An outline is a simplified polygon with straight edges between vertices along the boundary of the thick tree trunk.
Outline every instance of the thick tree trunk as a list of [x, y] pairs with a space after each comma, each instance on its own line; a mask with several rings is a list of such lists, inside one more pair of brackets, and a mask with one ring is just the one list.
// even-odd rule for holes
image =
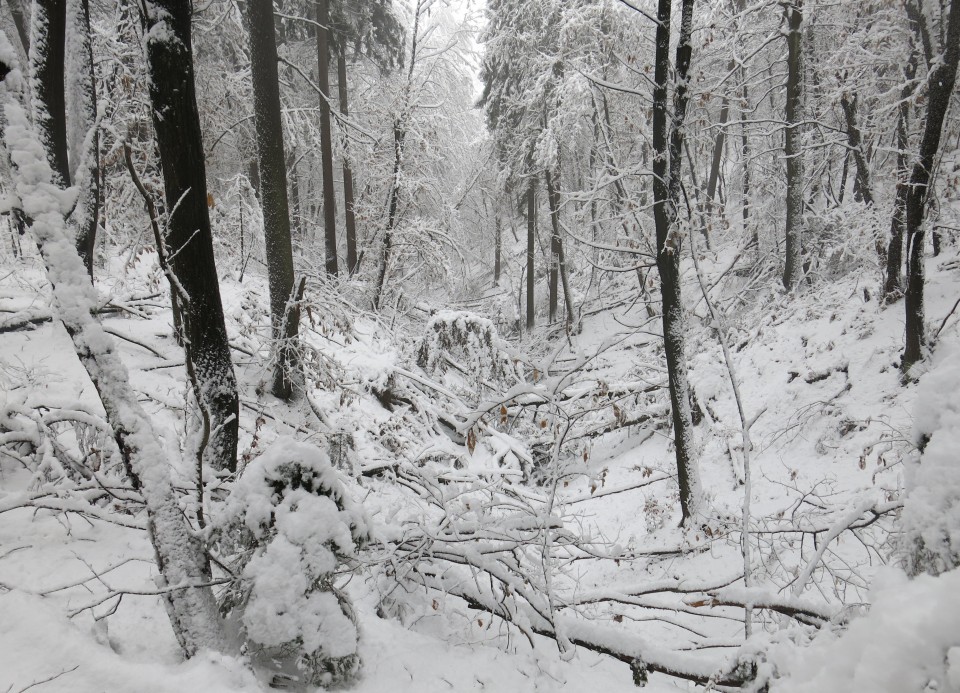
[[322, 184], [326, 257], [326, 269], [329, 274], [336, 275], [338, 271], [335, 192], [333, 176], [333, 160], [330, 106], [328, 30], [329, 22], [329, 9], [328, 0], [316, 0], [316, 14], [318, 26], [316, 30], [317, 40], [318, 85], [320, 90], [320, 121]]
[[32, 116], [34, 125], [45, 149], [55, 176], [55, 182], [65, 188], [71, 186], [67, 137], [65, 94], [65, 36], [67, 0], [34, 0], [32, 10], [29, 67], [33, 109]]
[[685, 323], [681, 293], [680, 260], [681, 237], [676, 224], [680, 185], [680, 173], [683, 138], [683, 124], [688, 100], [686, 83], [691, 55], [690, 41], [694, 0], [683, 0], [680, 34], [676, 52], [676, 68], [677, 72], [673, 115], [668, 151], [667, 132], [668, 79], [670, 63], [671, 0], [659, 0], [653, 102], [653, 141], [654, 157], [653, 170], [654, 212], [657, 242], [657, 263], [661, 279], [662, 321], [674, 433], [675, 448], [683, 523], [687, 524], [698, 515], [702, 496], [699, 470], [695, 454], [685, 355]]
[[210, 583], [211, 575], [208, 560], [199, 541], [191, 529], [181, 509], [178, 496], [171, 483], [166, 454], [129, 381], [129, 377], [112, 341], [92, 315], [99, 302], [91, 284], [83, 280], [84, 268], [64, 220], [59, 199], [51, 193], [52, 172], [37, 154], [37, 144], [44, 145], [31, 131], [25, 114], [16, 99], [6, 93], [3, 106], [5, 126], [20, 131], [14, 141], [8, 141], [8, 153], [14, 162], [14, 178], [45, 264], [61, 319], [80, 359], [99, 395], [129, 476], [144, 498], [148, 517], [147, 527], [160, 575], [158, 587], [169, 589], [163, 593], [163, 600], [177, 639], [185, 655], [189, 658], [202, 650], [229, 651]]
[[526, 264], [526, 327], [529, 332], [535, 325], [535, 292], [534, 269], [536, 228], [536, 179], [531, 174], [527, 191], [527, 241]]
[[804, 202], [803, 197], [804, 173], [802, 146], [802, 122], [804, 118], [803, 99], [803, 61], [801, 25], [802, 21], [802, 0], [794, 0], [784, 7], [788, 29], [787, 39], [788, 53], [788, 74], [786, 87], [785, 124], [785, 140], [784, 151], [786, 162], [786, 245], [783, 284], [787, 290], [792, 290], [799, 280], [802, 271], [803, 219]]
[[[354, 193], [352, 172], [345, 138], [342, 167], [343, 171], [343, 184], [347, 262], [349, 274], [354, 274], [358, 268], [356, 222], [354, 204]], [[345, 118], [349, 115], [348, 102], [348, 87], [346, 63], [342, 41], [338, 41], [338, 51], [337, 55], [338, 69], [338, 88], [340, 112]]]
[[299, 312], [293, 305], [294, 275], [283, 134], [277, 66], [278, 62], [272, 0], [249, 0], [247, 17], [250, 39], [250, 52], [258, 158], [261, 181], [261, 195], [273, 338], [276, 344], [277, 361], [271, 389], [276, 397], [286, 400], [293, 394], [294, 375], [296, 368], [296, 337], [298, 332]]
[[215, 262], [207, 203], [204, 156], [196, 99], [191, 42], [191, 3], [187, 0], [156, 0], [148, 3], [146, 52], [153, 119], [164, 182], [167, 220], [166, 242], [171, 268], [187, 299], [180, 305], [183, 322], [184, 341], [188, 345], [197, 382], [197, 401], [209, 414], [212, 433], [203, 459], [214, 468], [236, 471], [239, 401], [226, 330]]
[[93, 264], [100, 210], [99, 146], [96, 87], [90, 33], [89, 6], [88, 0], [66, 0], [67, 19], [66, 50], [69, 64], [77, 66], [66, 74], [66, 103], [68, 111], [73, 117], [67, 122], [72, 181], [78, 186], [78, 199], [70, 221], [76, 232], [76, 247], [91, 279], [93, 278]]
[[924, 218], [931, 176], [940, 145], [944, 120], [948, 111], [960, 60], [960, 0], [950, 0], [949, 21], [942, 60], [935, 62], [928, 78], [928, 109], [918, 157], [913, 166], [905, 208], [908, 257], [908, 273], [905, 297], [906, 329], [906, 343], [901, 365], [904, 374], [922, 357], [922, 349], [925, 344], [924, 319]]

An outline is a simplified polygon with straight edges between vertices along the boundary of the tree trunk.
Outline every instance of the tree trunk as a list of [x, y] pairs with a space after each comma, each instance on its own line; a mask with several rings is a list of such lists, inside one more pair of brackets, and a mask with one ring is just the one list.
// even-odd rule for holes
[[30, 82], [33, 93], [32, 104], [33, 108], [32, 119], [50, 162], [55, 178], [54, 182], [67, 189], [71, 184], [67, 138], [65, 95], [65, 50], [66, 0], [33, 0], [29, 61]]
[[[552, 235], [551, 244], [554, 264], [551, 269], [551, 293], [556, 293], [556, 278], [554, 270], [558, 273], [562, 284], [566, 309], [567, 325], [573, 324], [573, 311], [572, 298], [564, 255], [562, 239], [560, 231], [560, 197], [559, 182], [560, 178], [559, 165], [556, 175], [551, 175], [549, 167], [545, 172], [548, 202], [550, 210]], [[554, 314], [554, 321], [557, 305], [552, 305], [552, 310]]]
[[226, 331], [215, 262], [207, 203], [204, 156], [195, 91], [191, 35], [191, 3], [187, 0], [155, 0], [148, 4], [146, 52], [153, 119], [164, 182], [167, 220], [167, 244], [171, 268], [188, 300], [180, 304], [183, 322], [184, 342], [189, 345], [197, 382], [196, 400], [210, 417], [212, 435], [204, 453], [204, 460], [216, 469], [236, 470], [239, 400]]
[[329, 12], [328, 0], [316, 0], [316, 14], [318, 26], [316, 27], [317, 41], [318, 83], [320, 91], [320, 125], [321, 147], [322, 183], [326, 261], [326, 269], [329, 274], [336, 275], [338, 270], [335, 193], [333, 174], [333, 160], [330, 103], [328, 38]]
[[[163, 593], [164, 604], [182, 651], [189, 658], [205, 648], [227, 653], [228, 648], [213, 593], [209, 585], [211, 574], [206, 554], [184, 515], [169, 476], [166, 454], [129, 381], [129, 376], [112, 340], [91, 315], [99, 303], [91, 283], [82, 280], [84, 268], [63, 218], [59, 199], [49, 189], [54, 177], [37, 152], [45, 144], [37, 136], [26, 142], [21, 134], [8, 153], [15, 163], [13, 177], [31, 222], [59, 310], [59, 314], [79, 358], [100, 397], [129, 476], [144, 497], [147, 513], [147, 528], [160, 574], [157, 587], [169, 589]], [[33, 135], [23, 109], [7, 92], [3, 106], [5, 124]]]
[[298, 331], [299, 311], [293, 307], [294, 275], [286, 171], [277, 64], [278, 60], [272, 0], [248, 0], [248, 21], [256, 135], [261, 187], [265, 245], [271, 313], [272, 336], [275, 341], [277, 361], [271, 389], [276, 397], [287, 401], [293, 393], [294, 373], [296, 369], [296, 338]]
[[653, 170], [654, 212], [657, 242], [657, 263], [661, 279], [662, 320], [683, 523], [687, 524], [698, 515], [702, 496], [699, 470], [695, 455], [685, 355], [685, 324], [681, 294], [680, 261], [681, 238], [676, 224], [680, 185], [680, 172], [684, 121], [688, 98], [686, 84], [691, 55], [690, 40], [694, 0], [683, 0], [680, 34], [676, 52], [677, 77], [674, 98], [674, 110], [668, 151], [667, 134], [668, 79], [670, 63], [671, 0], [659, 0], [653, 101]]
[[[748, 231], [750, 216], [750, 191], [751, 187], [750, 172], [750, 153], [749, 140], [746, 123], [746, 114], [749, 107], [749, 97], [748, 88], [744, 80], [743, 87], [743, 109], [741, 113], [742, 159], [742, 217], [744, 233]], [[755, 225], [751, 235], [751, 243], [759, 256], [760, 251], [759, 232]], [[743, 77], [743, 71], [741, 67], [741, 77]]]
[[501, 271], [502, 228], [500, 214], [496, 214], [495, 219], [495, 223], [494, 274], [494, 286], [499, 286]]
[[804, 202], [803, 198], [804, 172], [802, 148], [803, 94], [803, 60], [801, 27], [802, 19], [802, 0], [794, 0], [784, 7], [788, 29], [787, 39], [788, 53], [788, 74], [786, 87], [785, 124], [785, 139], [784, 152], [786, 160], [786, 245], [783, 284], [788, 291], [795, 287], [802, 273], [803, 215]]
[[931, 176], [940, 145], [944, 120], [948, 111], [960, 60], [960, 0], [950, 0], [949, 23], [942, 60], [935, 63], [928, 78], [928, 109], [918, 157], [913, 167], [905, 206], [908, 259], [908, 273], [905, 297], [906, 327], [906, 343], [901, 365], [903, 372], [908, 373], [910, 368], [922, 358], [922, 349], [925, 343], [924, 322], [924, 218]]
[[302, 239], [303, 228], [302, 227], [302, 211], [300, 187], [300, 181], [298, 173], [298, 158], [294, 149], [286, 153], [286, 176], [288, 181], [290, 222], [291, 239]]
[[903, 265], [903, 251], [906, 217], [905, 207], [909, 189], [908, 180], [909, 175], [907, 149], [908, 145], [908, 132], [910, 112], [910, 100], [915, 89], [914, 84], [919, 58], [914, 47], [904, 69], [905, 84], [901, 91], [896, 134], [897, 150], [897, 186], [891, 222], [890, 238], [886, 254], [886, 270], [884, 286], [884, 300], [889, 304], [899, 299], [903, 291], [902, 271]]
[[[352, 275], [358, 270], [358, 264], [357, 243], [353, 180], [347, 145], [345, 138], [343, 156], [343, 185], [346, 241], [348, 271]], [[338, 88], [340, 112], [345, 118], [349, 115], [348, 104], [348, 89], [346, 63], [342, 39], [338, 43], [337, 61], [338, 65]]]
[[526, 327], [529, 333], [535, 326], [535, 290], [534, 271], [536, 224], [536, 179], [531, 174], [528, 186], [527, 193], [527, 241], [526, 264]]
[[392, 251], [393, 232], [397, 222], [401, 177], [403, 143], [405, 138], [405, 133], [400, 122], [396, 121], [394, 125], [394, 137], [395, 157], [392, 183], [389, 200], [387, 224], [384, 234], [384, 238], [380, 268], [373, 306], [376, 311], [380, 309], [385, 287], [385, 282]]
[[870, 182], [869, 172], [863, 150], [860, 131], [856, 121], [857, 101], [856, 95], [851, 99], [845, 92], [841, 98], [841, 106], [845, 116], [849, 149], [853, 154], [854, 160], [857, 167], [857, 191], [855, 197], [858, 201], [862, 201], [868, 206], [873, 204], [873, 197]]
[[70, 223], [76, 230], [76, 247], [92, 281], [96, 237], [100, 211], [99, 146], [96, 87], [90, 33], [89, 6], [88, 0], [66, 0], [67, 21], [66, 52], [70, 64], [75, 65], [66, 75], [66, 109], [73, 117], [67, 121], [72, 181], [78, 186], [78, 198]]

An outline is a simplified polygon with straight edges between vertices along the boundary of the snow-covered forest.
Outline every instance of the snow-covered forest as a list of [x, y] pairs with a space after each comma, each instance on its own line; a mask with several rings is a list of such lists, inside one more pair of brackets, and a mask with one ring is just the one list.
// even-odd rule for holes
[[0, 693], [304, 691], [723, 691], [907, 693], [960, 690], [960, 0], [6, 0], [0, 8]]

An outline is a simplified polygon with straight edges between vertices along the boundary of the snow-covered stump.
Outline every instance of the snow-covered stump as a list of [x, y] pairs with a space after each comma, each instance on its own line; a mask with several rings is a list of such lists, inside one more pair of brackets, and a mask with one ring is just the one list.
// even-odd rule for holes
[[226, 553], [233, 556], [239, 580], [224, 598], [222, 608], [245, 642], [246, 649], [258, 666], [283, 679], [299, 680], [310, 685], [326, 686], [348, 679], [358, 673], [361, 664], [358, 649], [359, 634], [354, 612], [345, 594], [333, 585], [337, 570], [356, 556], [357, 549], [369, 539], [365, 517], [344, 492], [340, 477], [322, 449], [290, 439], [280, 439], [247, 466], [236, 486], [213, 533]]
[[0, 89], [3, 111], [3, 140], [12, 164], [12, 175], [17, 205], [30, 221], [53, 291], [58, 314], [74, 345], [75, 351], [98, 392], [130, 478], [142, 493], [146, 503], [148, 529], [160, 574], [156, 579], [177, 640], [187, 658], [205, 649], [229, 651], [211, 588], [209, 564], [205, 552], [183, 514], [171, 482], [167, 458], [150, 421], [131, 386], [127, 370], [116, 352], [115, 343], [91, 314], [99, 303], [64, 217], [72, 205], [76, 192], [62, 189], [53, 183], [53, 173], [43, 146], [18, 99], [22, 89], [22, 76], [16, 65], [16, 55], [4, 32], [0, 32], [0, 73], [5, 77]]
[[431, 317], [425, 329], [425, 333], [417, 348], [417, 364], [429, 374], [445, 373], [452, 365], [461, 368], [480, 385], [487, 381], [499, 381], [512, 372], [512, 363], [504, 351], [502, 342], [492, 321], [470, 313], [454, 311], [439, 311]]

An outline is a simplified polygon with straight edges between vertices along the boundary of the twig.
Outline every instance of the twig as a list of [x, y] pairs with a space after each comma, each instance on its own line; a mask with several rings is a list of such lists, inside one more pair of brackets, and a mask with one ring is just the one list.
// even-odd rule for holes
[[80, 667], [77, 665], [69, 669], [65, 669], [54, 675], [42, 680], [34, 682], [21, 689], [16, 693], [23, 693], [28, 690], [37, 686], [39, 686], [52, 681], [66, 674], [74, 671]]

